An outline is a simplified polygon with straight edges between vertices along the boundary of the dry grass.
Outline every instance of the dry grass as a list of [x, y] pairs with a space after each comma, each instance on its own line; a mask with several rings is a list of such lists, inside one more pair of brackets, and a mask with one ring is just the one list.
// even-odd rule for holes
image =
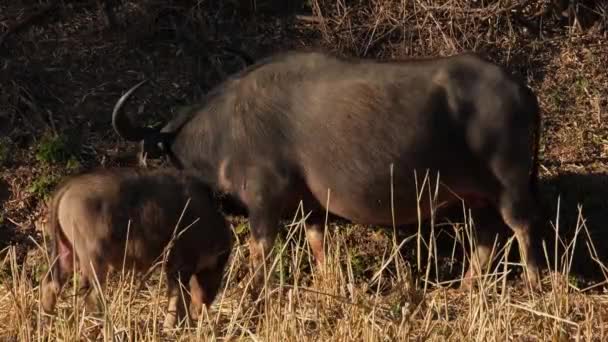
[[[247, 268], [246, 245], [237, 242], [225, 275], [225, 282], [213, 306], [196, 322], [183, 321], [176, 330], [162, 331], [166, 301], [159, 271], [135, 293], [141, 279], [128, 272], [114, 273], [107, 287], [103, 289], [103, 314], [92, 316], [85, 310], [82, 299], [74, 295], [73, 287], [67, 284], [55, 316], [48, 316], [42, 313], [39, 302], [39, 283], [49, 259], [44, 246], [32, 249], [22, 265], [18, 265], [14, 248], [9, 248], [0, 266], [5, 270], [0, 287], [0, 336], [3, 340], [30, 341], [35, 340], [116, 340], [121, 341], [146, 340], [289, 340], [308, 341], [331, 340], [428, 340], [437, 341], [480, 340], [603, 341], [607, 337], [608, 295], [577, 287], [569, 276], [572, 255], [575, 248], [585, 248], [596, 261], [595, 249], [582, 216], [576, 229], [575, 243], [569, 244], [562, 255], [554, 255], [556, 272], [545, 275], [543, 293], [528, 292], [519, 280], [508, 275], [520, 266], [507, 258], [513, 239], [502, 246], [497, 246], [493, 266], [475, 281], [476, 287], [470, 291], [450, 287], [451, 281], [441, 283], [431, 271], [439, 262], [450, 262], [438, 256], [434, 234], [413, 235], [398, 242], [387, 235], [370, 238], [370, 243], [384, 247], [380, 257], [368, 263], [373, 275], [365, 276], [355, 259], [375, 257], [355, 252], [347, 234], [328, 229], [326, 238], [327, 258], [324, 269], [315, 269], [305, 238], [303, 216], [301, 212], [286, 227], [284, 237], [276, 246], [271, 260], [268, 280], [259, 303], [253, 303], [247, 293], [249, 277], [238, 275]], [[399, 247], [402, 242], [410, 248], [420, 244], [422, 255], [416, 255], [424, 275], [416, 280], [409, 259], [403, 256]], [[449, 228], [462, 242], [468, 240], [474, 219], [470, 217]], [[597, 270], [608, 276], [608, 269], [598, 261]], [[469, 256], [464, 243], [455, 245]], [[545, 250], [547, 256], [557, 251]]]
[[[128, 21], [124, 29], [104, 30], [104, 18], [92, 2], [59, 3], [60, 9], [6, 38], [0, 50], [0, 150], [4, 151], [0, 163], [0, 256], [0, 340], [203, 340], [212, 339], [285, 340], [537, 340], [542, 341], [607, 340], [608, 298], [606, 294], [608, 243], [608, 78], [605, 67], [608, 63], [608, 7], [601, 2], [579, 0], [582, 29], [559, 19], [542, 0], [437, 1], [425, 0], [391, 1], [310, 0], [312, 17], [281, 18], [265, 15], [245, 20], [232, 12], [230, 1], [150, 2], [123, 1], [117, 12], [119, 20]], [[422, 224], [421, 233], [386, 231], [342, 223], [329, 225], [327, 244], [329, 256], [323, 275], [313, 265], [299, 220], [282, 231], [274, 261], [276, 265], [260, 312], [246, 294], [247, 245], [237, 242], [221, 294], [202, 321], [167, 334], [160, 330], [166, 301], [158, 273], [135, 294], [139, 282], [130, 274], [115, 274], [104, 292], [105, 316], [94, 317], [83, 311], [82, 300], [69, 296], [74, 290], [66, 287], [56, 318], [40, 315], [38, 285], [48, 263], [40, 232], [31, 228], [43, 201], [28, 189], [38, 183], [41, 189], [73, 169], [62, 162], [42, 163], [34, 157], [42, 132], [59, 133], [74, 130], [79, 168], [126, 163], [122, 152], [130, 148], [111, 131], [109, 112], [120, 93], [145, 76], [156, 80], [149, 93], [139, 95], [132, 107], [146, 113], [141, 120], [168, 119], [177, 106], [193, 101], [228, 74], [242, 67], [240, 62], [222, 52], [222, 45], [242, 46], [256, 58], [287, 48], [318, 46], [342, 54], [383, 58], [450, 54], [474, 49], [522, 76], [538, 95], [543, 117], [541, 144], [541, 197], [548, 214], [545, 255], [550, 273], [545, 273], [543, 294], [529, 294], [513, 275], [519, 268], [503, 250], [518, 248], [502, 241], [492, 268], [473, 291], [456, 290], [456, 282], [466, 266], [471, 225], [465, 214], [460, 224], [441, 229]], [[0, 31], [34, 11], [37, 1], [0, 2]], [[244, 240], [243, 221], [234, 226], [238, 236]]]

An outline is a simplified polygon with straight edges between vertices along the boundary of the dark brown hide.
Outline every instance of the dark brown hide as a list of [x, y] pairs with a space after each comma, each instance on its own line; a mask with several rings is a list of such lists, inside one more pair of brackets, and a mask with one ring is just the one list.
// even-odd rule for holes
[[[417, 204], [414, 172], [420, 181], [427, 169], [434, 176], [440, 173], [439, 201], [450, 205], [470, 197], [477, 206], [495, 207], [500, 216], [516, 233], [532, 284], [539, 285], [538, 269], [529, 232], [538, 213], [532, 183], [536, 178], [536, 158], [538, 147], [539, 109], [535, 95], [526, 86], [499, 67], [473, 54], [405, 61], [382, 61], [341, 58], [318, 52], [291, 52], [263, 60], [227, 80], [209, 93], [203, 103], [177, 117], [158, 132], [145, 134], [144, 141], [161, 147], [177, 167], [195, 170], [218, 189], [241, 200], [248, 209], [253, 240], [251, 254], [255, 264], [270, 251], [274, 241], [281, 211], [293, 213], [300, 198], [312, 213], [308, 221], [309, 239], [318, 260], [323, 260], [321, 224], [324, 210], [358, 223], [392, 225], [391, 202], [391, 185], [394, 190], [395, 223], [399, 225], [417, 221]], [[117, 109], [114, 113], [115, 129], [123, 137], [136, 141], [141, 139], [142, 131]], [[482, 245], [479, 251], [481, 264], [488, 261]], [[428, 215], [427, 201], [422, 201], [422, 214]]]

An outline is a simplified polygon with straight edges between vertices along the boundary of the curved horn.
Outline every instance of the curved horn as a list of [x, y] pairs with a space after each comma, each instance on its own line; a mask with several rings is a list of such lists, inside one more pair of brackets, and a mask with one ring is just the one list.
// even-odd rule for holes
[[148, 81], [145, 79], [131, 88], [123, 95], [119, 99], [115, 105], [112, 114], [112, 125], [116, 133], [128, 141], [140, 141], [144, 139], [149, 131], [150, 130], [143, 127], [135, 126], [128, 116], [120, 111], [125, 102], [132, 93], [144, 83]]

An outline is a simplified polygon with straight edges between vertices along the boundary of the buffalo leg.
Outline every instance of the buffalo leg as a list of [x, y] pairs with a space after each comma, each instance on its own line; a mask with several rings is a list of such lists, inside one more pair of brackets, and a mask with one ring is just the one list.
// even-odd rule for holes
[[321, 215], [314, 213], [309, 217], [308, 222], [306, 226], [306, 236], [314, 257], [318, 268], [322, 268], [324, 264], [325, 260], [324, 241], [324, 226]]
[[250, 294], [254, 297], [259, 294], [264, 277], [268, 270], [266, 264], [276, 238], [281, 213], [284, 207], [286, 198], [289, 191], [290, 177], [281, 166], [273, 167], [251, 167], [246, 169], [246, 178], [239, 193], [241, 199], [248, 209], [251, 235], [249, 240], [250, 262], [253, 275]]
[[268, 271], [269, 262], [269, 254], [271, 253], [278, 231], [279, 217], [276, 210], [275, 212], [265, 210], [253, 213], [250, 217], [251, 233], [249, 241], [250, 259], [253, 275], [251, 290], [253, 296], [259, 295], [261, 289]]
[[474, 277], [482, 275], [485, 268], [489, 265], [492, 251], [496, 235], [498, 233], [500, 226], [505, 226], [501, 218], [494, 208], [481, 208], [472, 210], [472, 214], [474, 222], [474, 228], [476, 239], [473, 252], [468, 270], [465, 274], [461, 284], [461, 288], [467, 289], [472, 287], [475, 282]]
[[540, 276], [531, 237], [532, 224], [538, 217], [538, 209], [535, 197], [530, 189], [530, 180], [529, 171], [532, 163], [522, 163], [520, 155], [526, 155], [529, 146], [525, 140], [518, 141], [509, 144], [505, 144], [506, 148], [492, 163], [493, 172], [502, 185], [501, 193], [498, 199], [499, 210], [504, 221], [514, 232], [519, 245], [520, 255], [525, 268], [526, 277], [533, 289], [540, 289]]
[[533, 219], [533, 213], [535, 209], [534, 203], [531, 199], [531, 195], [519, 193], [511, 191], [506, 191], [501, 198], [501, 213], [504, 221], [515, 233], [518, 243], [522, 261], [525, 266], [526, 277], [533, 289], [540, 289], [540, 276], [531, 237], [531, 230]]
[[42, 291], [41, 296], [41, 304], [44, 311], [50, 313], [54, 311], [57, 299], [66, 280], [68, 275], [73, 269], [73, 251], [72, 247], [57, 237], [51, 249], [51, 262], [53, 263], [49, 272], [43, 279], [41, 286]]
[[100, 293], [93, 284], [96, 280], [99, 284], [100, 288], [99, 290], [102, 290], [104, 284], [107, 271], [107, 265], [101, 261], [101, 257], [97, 256], [89, 257], [81, 257], [80, 261], [80, 265], [82, 280], [78, 290], [79, 295], [84, 295], [86, 308], [93, 312], [100, 312]]

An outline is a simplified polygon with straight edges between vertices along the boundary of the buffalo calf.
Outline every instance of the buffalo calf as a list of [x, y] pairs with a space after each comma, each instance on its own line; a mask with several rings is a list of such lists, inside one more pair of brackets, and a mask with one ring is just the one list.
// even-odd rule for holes
[[163, 251], [169, 250], [166, 262], [166, 271], [169, 302], [169, 313], [164, 323], [165, 328], [171, 328], [184, 313], [183, 301], [179, 299], [179, 280], [189, 280], [190, 292], [190, 314], [193, 319], [197, 318], [203, 305], [210, 305], [217, 294], [233, 242], [231, 233], [224, 218], [215, 208], [210, 189], [193, 176], [183, 172], [172, 171], [154, 171], [125, 169], [100, 170], [72, 177], [57, 188], [50, 202], [45, 230], [50, 239], [52, 268], [42, 282], [42, 307], [47, 312], [52, 312], [61, 289], [73, 267], [73, 260], [77, 261], [82, 277], [79, 293], [89, 292], [86, 299], [88, 307], [95, 303], [91, 286], [95, 275], [102, 285], [108, 269], [132, 269], [139, 272], [145, 271], [163, 258]]

